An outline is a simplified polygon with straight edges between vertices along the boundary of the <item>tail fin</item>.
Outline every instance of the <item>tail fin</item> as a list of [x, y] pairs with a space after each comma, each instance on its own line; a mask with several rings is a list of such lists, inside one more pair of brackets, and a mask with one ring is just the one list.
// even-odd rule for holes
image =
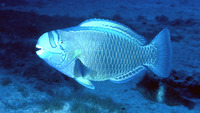
[[155, 46], [158, 50], [158, 54], [156, 63], [152, 65], [147, 66], [154, 72], [154, 73], [160, 77], [168, 77], [170, 74], [171, 65], [172, 55], [171, 42], [170, 37], [170, 33], [168, 29], [166, 28], [164, 29], [149, 43]]

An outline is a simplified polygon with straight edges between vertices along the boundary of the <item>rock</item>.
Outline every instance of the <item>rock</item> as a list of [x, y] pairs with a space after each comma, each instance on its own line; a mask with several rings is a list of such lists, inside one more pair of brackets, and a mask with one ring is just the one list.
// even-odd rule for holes
[[195, 107], [196, 103], [190, 100], [185, 98], [177, 91], [172, 87], [168, 85], [163, 83], [160, 79], [151, 77], [147, 75], [145, 75], [145, 77], [137, 84], [137, 88], [146, 98], [156, 102], [161, 102], [166, 104], [170, 106], [172, 106], [185, 105], [183, 106], [190, 108], [188, 109], [193, 109]]
[[156, 16], [155, 19], [157, 22], [164, 23], [169, 21], [167, 20], [169, 20], [167, 16], [163, 15], [159, 16]]

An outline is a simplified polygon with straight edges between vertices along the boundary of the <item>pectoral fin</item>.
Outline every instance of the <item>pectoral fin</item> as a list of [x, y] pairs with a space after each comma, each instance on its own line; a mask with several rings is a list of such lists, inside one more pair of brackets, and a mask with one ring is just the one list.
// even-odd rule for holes
[[91, 78], [96, 75], [96, 71], [93, 70], [85, 66], [80, 60], [81, 59], [76, 59], [75, 63], [74, 72], [75, 80], [81, 84], [82, 85], [86, 87], [91, 89], [95, 89], [95, 88], [92, 83], [87, 79], [90, 78]]
[[97, 73], [95, 73], [97, 72], [87, 67], [78, 59], [76, 59], [75, 64], [74, 73], [76, 76], [74, 77], [78, 77], [89, 78], [87, 77], [92, 78], [94, 75], [95, 77]]
[[95, 89], [94, 85], [87, 79], [85, 79], [82, 77], [77, 77], [79, 78], [74, 79], [82, 85], [86, 87], [91, 89]]

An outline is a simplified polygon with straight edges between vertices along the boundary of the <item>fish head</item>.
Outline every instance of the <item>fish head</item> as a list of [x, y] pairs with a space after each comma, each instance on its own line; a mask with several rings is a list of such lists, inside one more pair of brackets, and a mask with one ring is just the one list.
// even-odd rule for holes
[[50, 31], [45, 33], [41, 36], [39, 38], [36, 45], [36, 49], [37, 49], [36, 53], [37, 55], [51, 66], [62, 72], [63, 68], [68, 66], [74, 59], [70, 54], [69, 56], [69, 52], [63, 45], [63, 43], [61, 39], [59, 37], [59, 33], [58, 35], [57, 31]]
[[36, 45], [37, 50], [36, 53], [40, 58], [44, 59], [55, 54], [59, 54], [64, 53], [62, 49], [60, 47], [59, 40], [59, 36], [57, 32], [55, 31], [49, 31], [51, 32], [47, 32], [45, 33], [41, 36], [39, 38]]

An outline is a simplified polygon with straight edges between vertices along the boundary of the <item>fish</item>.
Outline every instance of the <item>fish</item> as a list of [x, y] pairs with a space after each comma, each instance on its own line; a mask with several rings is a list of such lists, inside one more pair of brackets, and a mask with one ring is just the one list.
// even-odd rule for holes
[[62, 29], [54, 30], [45, 33], [40, 36], [37, 42], [36, 47], [37, 49], [36, 54], [48, 64], [60, 72], [69, 77], [75, 79], [79, 83], [84, 86], [91, 89], [95, 89], [95, 87], [91, 81], [104, 81], [109, 80], [116, 83], [123, 83], [130, 80], [136, 76], [144, 74], [147, 69], [149, 69], [158, 76], [161, 77], [166, 78], [170, 76], [172, 53], [170, 34], [169, 30], [170, 29], [166, 28], [159, 32], [151, 42], [147, 44], [147, 40], [141, 35], [140, 35], [125, 25], [111, 20], [101, 19], [88, 19], [76, 26], [71, 27]]

